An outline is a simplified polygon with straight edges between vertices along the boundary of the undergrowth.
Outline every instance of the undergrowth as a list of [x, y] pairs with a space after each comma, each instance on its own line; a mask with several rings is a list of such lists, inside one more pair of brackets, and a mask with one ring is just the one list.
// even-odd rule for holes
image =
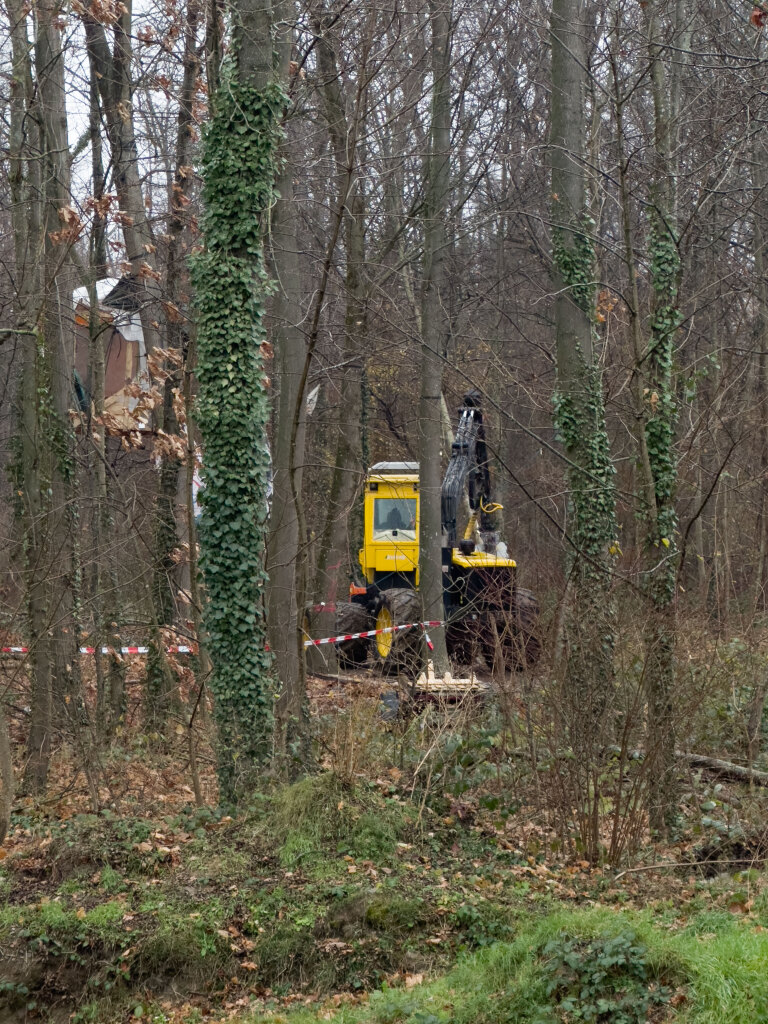
[[[0, 945], [6, 953], [13, 985], [0, 990], [0, 1009], [24, 1005], [96, 1006], [94, 1019], [105, 1020], [137, 992], [157, 991], [171, 980], [178, 990], [221, 991], [232, 984], [253, 985], [280, 995], [296, 989], [309, 991], [362, 990], [400, 971], [446, 962], [451, 947], [423, 952], [424, 933], [448, 912], [442, 889], [414, 878], [410, 856], [423, 866], [443, 846], [445, 839], [423, 833], [414, 806], [365, 783], [353, 789], [328, 772], [254, 795], [246, 812], [237, 821], [203, 809], [153, 821], [83, 813], [59, 824], [27, 822], [25, 854], [7, 857], [0, 872], [9, 902], [0, 913]], [[457, 927], [456, 944], [466, 944], [466, 938]]]
[[203, 807], [152, 818], [83, 814], [61, 821], [26, 818], [16, 826], [20, 839], [0, 865], [1, 1020], [27, 1021], [54, 1013], [80, 1023], [124, 1020], [133, 1010], [151, 1007], [171, 985], [176, 999], [189, 998], [190, 1012], [167, 1019], [179, 1024], [222, 1004], [230, 1015], [253, 999], [261, 1015], [276, 1022], [299, 997], [314, 1004], [290, 1018], [300, 1023], [335, 1018], [342, 1024], [492, 1024], [569, 1024], [579, 1020], [607, 1024], [640, 1024], [678, 1021], [693, 1024], [746, 1024], [768, 1020], [768, 931], [768, 896], [760, 870], [669, 874], [628, 874], [620, 881], [586, 864], [549, 863], [546, 833], [519, 827], [516, 834], [495, 808], [467, 815], [465, 802], [439, 808], [411, 800], [383, 778], [354, 785], [326, 773], [253, 794], [247, 808], [235, 819]]
[[768, 957], [768, 933], [730, 920], [716, 933], [701, 934], [694, 927], [677, 931], [659, 928], [649, 913], [616, 914], [603, 908], [553, 913], [540, 922], [529, 922], [512, 943], [497, 943], [465, 958], [443, 977], [408, 989], [381, 987], [364, 1006], [341, 1007], [334, 1013], [325, 1007], [272, 1017], [250, 1016], [242, 1021], [268, 1020], [304, 1024], [331, 1019], [340, 1024], [560, 1024], [589, 1020], [605, 1024], [642, 1024], [646, 1021], [674, 1021], [678, 1024], [757, 1024], [768, 1019], [768, 976], [763, 969]]

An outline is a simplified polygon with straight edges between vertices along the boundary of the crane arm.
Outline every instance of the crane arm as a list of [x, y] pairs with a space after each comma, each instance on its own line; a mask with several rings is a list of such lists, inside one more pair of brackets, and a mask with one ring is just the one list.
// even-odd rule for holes
[[481, 531], [493, 531], [491, 516], [495, 510], [491, 505], [491, 488], [484, 429], [479, 392], [471, 391], [465, 395], [452, 448], [451, 457], [442, 485], [441, 500], [441, 516], [445, 548], [452, 549], [458, 545], [457, 517], [461, 497], [466, 486], [471, 514], [479, 518]]

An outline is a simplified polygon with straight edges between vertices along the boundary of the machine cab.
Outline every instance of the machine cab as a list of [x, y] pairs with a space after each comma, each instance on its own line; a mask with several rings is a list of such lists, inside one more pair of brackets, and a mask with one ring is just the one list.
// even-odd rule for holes
[[364, 545], [358, 556], [366, 583], [375, 583], [384, 589], [407, 586], [416, 587], [418, 583], [419, 491], [418, 462], [379, 462], [372, 467], [366, 479], [364, 506]]

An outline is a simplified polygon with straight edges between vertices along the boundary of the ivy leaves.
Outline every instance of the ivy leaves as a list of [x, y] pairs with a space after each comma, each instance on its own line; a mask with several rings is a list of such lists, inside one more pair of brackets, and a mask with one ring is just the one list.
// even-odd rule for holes
[[273, 692], [270, 655], [267, 649], [263, 601], [265, 576], [263, 565], [270, 461], [266, 430], [269, 412], [260, 345], [265, 336], [265, 301], [270, 289], [263, 256], [263, 221], [272, 203], [284, 94], [275, 82], [260, 90], [226, 77], [216, 97], [213, 117], [205, 133], [203, 163], [205, 212], [203, 222], [207, 250], [192, 259], [192, 281], [195, 288], [198, 334], [198, 392], [197, 416], [204, 447], [200, 563], [207, 591], [205, 622], [214, 670], [211, 680], [219, 738], [219, 780], [223, 799], [235, 800], [252, 770], [271, 753]]
[[[651, 220], [650, 243], [651, 280], [655, 302], [650, 324], [651, 338], [645, 366], [646, 370], [646, 393], [656, 400], [647, 403], [645, 423], [646, 442], [656, 504], [655, 515], [648, 520], [648, 542], [653, 548], [662, 545], [674, 554], [674, 536], [677, 526], [674, 500], [677, 478], [677, 469], [673, 450], [677, 408], [675, 399], [673, 374], [674, 340], [682, 319], [678, 304], [678, 283], [681, 267], [678, 246], [669, 228], [656, 213]], [[656, 579], [649, 581], [654, 600], [658, 607], [668, 604], [674, 596], [675, 569], [674, 559], [668, 558]]]
[[[616, 535], [614, 477], [615, 469], [611, 460], [605, 418], [601, 378], [597, 367], [589, 365], [580, 352], [579, 386], [557, 391], [554, 396], [554, 418], [559, 437], [572, 461], [571, 477], [572, 537], [577, 550], [587, 556], [581, 560], [580, 573], [602, 578], [601, 564]], [[553, 258], [560, 276], [574, 301], [593, 324], [595, 316], [594, 246], [592, 241], [593, 219], [585, 212], [569, 232], [572, 244], [566, 246], [564, 229], [556, 228], [553, 234]]]
[[205, 206], [204, 226], [208, 251], [225, 250], [260, 261], [262, 250], [262, 217], [272, 203], [277, 160], [277, 148], [282, 136], [280, 124], [286, 98], [281, 86], [273, 82], [261, 91], [227, 76], [216, 96], [214, 115], [206, 131], [202, 164], [204, 181], [203, 198]]
[[572, 230], [572, 245], [567, 245], [565, 233], [562, 228], [556, 227], [553, 232], [553, 257], [555, 265], [574, 302], [593, 321], [595, 316], [594, 303], [595, 284], [593, 271], [595, 254], [592, 239], [594, 220], [585, 212]]

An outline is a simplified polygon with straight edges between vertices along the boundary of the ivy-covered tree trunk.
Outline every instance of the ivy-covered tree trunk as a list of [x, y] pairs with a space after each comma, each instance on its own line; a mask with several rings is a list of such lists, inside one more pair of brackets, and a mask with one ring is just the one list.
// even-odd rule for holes
[[551, 27], [552, 57], [552, 84], [551, 133], [553, 271], [557, 368], [556, 423], [568, 460], [570, 503], [568, 531], [572, 545], [570, 571], [570, 602], [566, 618], [567, 682], [573, 743], [597, 748], [603, 739], [612, 685], [615, 632], [615, 611], [611, 583], [612, 551], [616, 538], [614, 474], [606, 428], [601, 376], [595, 353], [593, 224], [586, 211], [584, 148], [588, 24], [586, 3], [581, 0], [554, 0]]
[[670, 98], [673, 86], [663, 67], [656, 0], [644, 6], [649, 39], [649, 53], [654, 112], [654, 168], [649, 215], [650, 274], [652, 289], [652, 304], [649, 343], [638, 369], [643, 381], [645, 437], [650, 498], [645, 513], [646, 530], [645, 585], [650, 603], [645, 631], [646, 657], [645, 678], [648, 700], [648, 737], [649, 807], [651, 827], [663, 833], [674, 821], [676, 811], [674, 768], [674, 701], [676, 627], [677, 521], [675, 499], [677, 468], [673, 447], [676, 412], [673, 371], [675, 337], [681, 321], [678, 294], [681, 265], [676, 229], [673, 117]]
[[595, 351], [593, 222], [587, 211], [584, 148], [586, 129], [585, 101], [590, 7], [584, 0], [553, 0], [551, 27], [552, 79], [550, 148], [552, 201], [551, 206], [557, 378], [554, 420], [568, 460], [569, 494], [569, 579], [563, 618], [566, 673], [561, 719], [566, 740], [576, 755], [563, 779], [565, 804], [575, 807], [584, 853], [592, 862], [600, 857], [600, 819], [606, 746], [609, 739], [616, 623], [611, 571], [616, 541], [614, 474], [606, 428], [601, 375]]
[[[450, 145], [451, 111], [450, 100], [451, 10], [449, 0], [430, 0], [431, 54], [433, 79], [430, 136], [426, 165], [424, 208], [424, 280], [421, 310], [421, 391], [419, 413], [420, 503], [419, 553], [420, 588], [424, 618], [428, 620], [442, 620], [444, 616], [441, 510], [442, 463], [440, 456], [442, 435], [441, 409], [443, 366], [447, 336], [445, 282], [445, 259], [448, 241], [446, 223], [450, 184]], [[430, 632], [435, 646], [432, 655], [436, 672], [439, 676], [449, 668], [445, 630], [441, 627]]]
[[4, 707], [0, 701], [0, 844], [2, 844], [10, 826], [15, 790], [15, 782], [10, 737]]
[[203, 513], [200, 527], [201, 561], [208, 597], [205, 615], [213, 673], [211, 679], [218, 733], [218, 772], [222, 799], [236, 800], [251, 774], [272, 752], [273, 690], [263, 602], [269, 454], [267, 445], [268, 401], [263, 371], [264, 309], [269, 286], [264, 264], [263, 220], [272, 202], [284, 93], [273, 79], [270, 11], [258, 0], [249, 0], [236, 10], [235, 60], [212, 99], [212, 117], [205, 134], [203, 153], [204, 252], [193, 259], [192, 270], [198, 321], [198, 420], [203, 442]]

